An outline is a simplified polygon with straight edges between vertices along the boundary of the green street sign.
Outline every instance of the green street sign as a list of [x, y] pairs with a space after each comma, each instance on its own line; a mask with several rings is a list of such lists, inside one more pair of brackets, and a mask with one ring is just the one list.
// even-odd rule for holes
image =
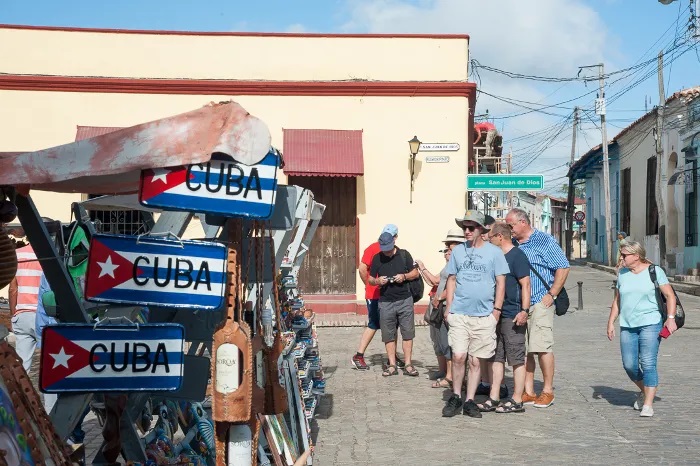
[[467, 177], [467, 190], [482, 191], [503, 191], [526, 190], [538, 191], [543, 190], [544, 184], [543, 175], [504, 174], [469, 174]]

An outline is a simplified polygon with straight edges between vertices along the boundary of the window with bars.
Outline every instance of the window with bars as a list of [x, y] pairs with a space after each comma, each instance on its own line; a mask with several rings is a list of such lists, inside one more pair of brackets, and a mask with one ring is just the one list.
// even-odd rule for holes
[[620, 191], [621, 197], [621, 222], [620, 229], [629, 235], [630, 231], [631, 203], [631, 168], [624, 168], [622, 172]]
[[657, 166], [656, 161], [656, 156], [653, 156], [647, 159], [646, 197], [646, 235], [654, 235], [658, 234], [658, 207], [656, 201], [656, 170]]

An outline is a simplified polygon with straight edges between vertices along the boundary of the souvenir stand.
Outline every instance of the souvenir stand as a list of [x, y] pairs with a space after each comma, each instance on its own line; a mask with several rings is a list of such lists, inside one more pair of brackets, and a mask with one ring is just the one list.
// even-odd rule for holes
[[[114, 464], [119, 457], [131, 464], [289, 464], [301, 457], [311, 464], [308, 420], [313, 414], [315, 394], [324, 390], [320, 365], [311, 312], [306, 314], [296, 286], [296, 275], [325, 207], [313, 201], [312, 192], [293, 186], [277, 186], [277, 168], [284, 165], [280, 153], [271, 148], [268, 127], [231, 101], [47, 150], [0, 159], [4, 198], [16, 204], [19, 218], [42, 266], [55, 298], [55, 314], [60, 323], [45, 328], [40, 385], [43, 392], [59, 394], [50, 416], [58, 439], [66, 439], [90, 407], [102, 422], [104, 443], [89, 464]], [[61, 256], [54, 247], [28, 192], [32, 189], [62, 192], [89, 192], [106, 196], [74, 206], [75, 228], [90, 240], [86, 269], [74, 263], [75, 255]], [[89, 220], [88, 209], [128, 208], [161, 214], [148, 233], [134, 237], [100, 234]], [[198, 212], [206, 237], [200, 240], [180, 240], [193, 215]], [[209, 382], [212, 395], [211, 416], [203, 405]], [[46, 165], [52, 160], [51, 168], [38, 173], [33, 167]]]

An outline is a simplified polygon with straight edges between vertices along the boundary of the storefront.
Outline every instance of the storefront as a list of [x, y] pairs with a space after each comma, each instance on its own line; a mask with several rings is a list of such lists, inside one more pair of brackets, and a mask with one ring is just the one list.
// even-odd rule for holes
[[[0, 41], [14, 45], [0, 51], [5, 74], [0, 75], [0, 93], [5, 111], [0, 115], [0, 152], [25, 152], [63, 144], [119, 128], [184, 112], [209, 103], [234, 99], [269, 125], [273, 145], [284, 153], [287, 182], [308, 188], [327, 208], [300, 276], [300, 286], [317, 311], [347, 312], [363, 309], [364, 290], [356, 271], [363, 249], [375, 240], [386, 222], [399, 225], [399, 244], [436, 272], [443, 266], [440, 240], [466, 208], [464, 181], [471, 142], [475, 86], [467, 81], [469, 38], [463, 35], [344, 35], [152, 32], [65, 29], [0, 26]], [[71, 204], [85, 196], [34, 192], [39, 209], [56, 220], [69, 221]], [[415, 135], [424, 143], [436, 144], [418, 152], [414, 166], [414, 181], [411, 193], [411, 160], [408, 142]]]

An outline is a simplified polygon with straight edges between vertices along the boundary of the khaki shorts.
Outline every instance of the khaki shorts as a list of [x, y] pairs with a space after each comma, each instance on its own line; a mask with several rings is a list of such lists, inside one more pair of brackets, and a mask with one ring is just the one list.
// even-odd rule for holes
[[553, 326], [555, 310], [555, 306], [544, 307], [540, 302], [530, 307], [527, 328], [527, 336], [526, 340], [528, 353], [546, 353], [553, 352], [554, 339], [553, 332]]
[[448, 341], [453, 353], [469, 354], [471, 356], [486, 359], [490, 358], [494, 355], [496, 347], [496, 329], [497, 321], [492, 314], [482, 317], [476, 317], [450, 313], [447, 318], [447, 322], [449, 326]]

